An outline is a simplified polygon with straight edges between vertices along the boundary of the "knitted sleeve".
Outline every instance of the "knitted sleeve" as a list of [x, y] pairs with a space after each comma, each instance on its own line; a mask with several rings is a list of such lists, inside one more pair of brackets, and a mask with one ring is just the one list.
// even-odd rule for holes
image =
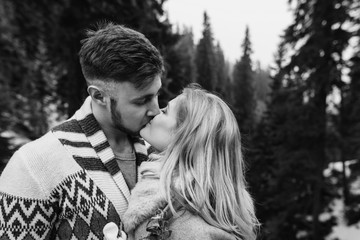
[[23, 151], [17, 151], [11, 159], [1, 175], [0, 184], [0, 239], [51, 239], [50, 233], [51, 235], [52, 224], [56, 216], [56, 204], [50, 196], [46, 196], [44, 190], [39, 182], [39, 180], [35, 174], [31, 169], [29, 165], [29, 160]]
[[58, 197], [54, 195], [56, 187], [62, 179], [79, 169], [69, 161], [64, 161], [68, 156], [67, 152], [63, 150], [61, 143], [56, 139], [47, 134], [41, 138], [25, 145], [16, 152], [9, 161], [1, 175], [0, 180], [0, 239], [55, 239], [51, 235], [56, 220], [59, 203]]

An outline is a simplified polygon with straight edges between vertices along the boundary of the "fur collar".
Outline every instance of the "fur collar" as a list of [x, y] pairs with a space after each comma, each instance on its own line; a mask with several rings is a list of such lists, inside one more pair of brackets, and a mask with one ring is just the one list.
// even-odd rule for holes
[[126, 232], [134, 231], [139, 224], [153, 216], [156, 210], [164, 208], [167, 202], [165, 200], [159, 192], [159, 179], [144, 179], [136, 184], [133, 190], [132, 190], [128, 208], [123, 217], [124, 228]]

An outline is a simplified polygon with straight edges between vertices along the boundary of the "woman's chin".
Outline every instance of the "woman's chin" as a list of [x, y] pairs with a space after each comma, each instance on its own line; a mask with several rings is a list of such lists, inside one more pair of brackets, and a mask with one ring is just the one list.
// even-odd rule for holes
[[144, 136], [143, 132], [144, 134], [144, 128], [140, 130], [139, 133], [140, 136], [145, 139]]
[[140, 136], [146, 141], [148, 141], [149, 137], [148, 139], [149, 135], [147, 134], [148, 130], [147, 132], [147, 127], [142, 128], [139, 132]]

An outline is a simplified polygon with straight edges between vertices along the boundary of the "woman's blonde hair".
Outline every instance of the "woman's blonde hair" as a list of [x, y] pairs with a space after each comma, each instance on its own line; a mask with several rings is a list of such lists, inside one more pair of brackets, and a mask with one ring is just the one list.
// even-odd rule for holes
[[254, 211], [253, 201], [248, 192], [244, 175], [244, 163], [241, 148], [241, 140], [238, 125], [232, 112], [225, 102], [217, 96], [195, 86], [191, 86], [184, 89], [177, 104], [178, 125], [174, 131], [173, 141], [169, 145], [164, 153], [165, 160], [160, 177], [162, 189], [170, 205], [170, 208], [174, 211], [173, 201], [177, 201], [188, 210], [202, 217], [205, 221], [214, 226], [233, 234], [239, 239], [251, 240], [256, 239], [256, 230], [258, 223]]

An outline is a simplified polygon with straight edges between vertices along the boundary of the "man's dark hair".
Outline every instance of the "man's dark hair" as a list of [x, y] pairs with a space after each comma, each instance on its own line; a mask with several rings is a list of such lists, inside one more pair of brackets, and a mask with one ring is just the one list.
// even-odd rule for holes
[[143, 88], [150, 84], [157, 75], [162, 74], [164, 69], [162, 57], [159, 52], [144, 35], [136, 31], [126, 27], [112, 23], [104, 23], [98, 26], [96, 30], [87, 30], [87, 37], [81, 41], [82, 45], [79, 54], [82, 71], [87, 82], [90, 83], [94, 80], [99, 80], [105, 82], [130, 82], [134, 84], [136, 88]]

